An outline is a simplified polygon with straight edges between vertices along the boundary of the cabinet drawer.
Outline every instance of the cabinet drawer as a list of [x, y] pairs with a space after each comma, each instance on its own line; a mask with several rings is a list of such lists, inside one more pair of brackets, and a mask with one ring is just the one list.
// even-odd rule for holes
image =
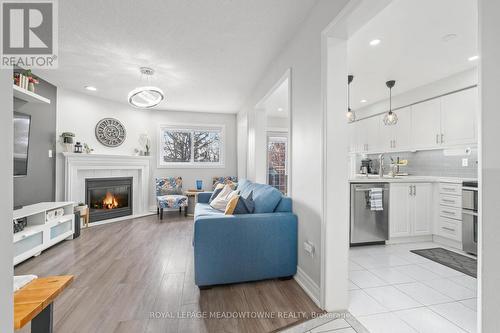
[[461, 220], [462, 218], [462, 210], [459, 208], [444, 206], [439, 206], [439, 214], [441, 217], [452, 218], [450, 219]]
[[461, 184], [447, 183], [440, 183], [439, 186], [439, 192], [442, 194], [461, 195], [461, 191], [462, 187]]
[[462, 234], [461, 221], [450, 219], [444, 217], [440, 217], [438, 223], [437, 234], [440, 236], [451, 239], [461, 242], [462, 240]]
[[461, 197], [452, 195], [440, 194], [440, 199], [439, 197], [440, 205], [447, 206], [451, 207], [462, 208], [462, 206]]

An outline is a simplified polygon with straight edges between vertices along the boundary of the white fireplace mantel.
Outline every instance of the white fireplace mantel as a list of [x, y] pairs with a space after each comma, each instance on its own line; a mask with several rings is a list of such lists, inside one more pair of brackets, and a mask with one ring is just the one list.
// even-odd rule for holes
[[70, 153], [63, 153], [65, 170], [65, 190], [64, 192], [66, 201], [81, 202], [85, 202], [85, 179], [92, 178], [125, 177], [133, 177], [133, 216], [139, 216], [149, 213], [149, 189], [150, 157], [144, 156], [98, 154]]

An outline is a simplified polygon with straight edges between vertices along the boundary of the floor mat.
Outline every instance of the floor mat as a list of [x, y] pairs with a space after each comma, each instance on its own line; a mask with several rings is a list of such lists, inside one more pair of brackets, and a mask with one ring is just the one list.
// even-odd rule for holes
[[477, 278], [477, 260], [457, 253], [443, 248], [428, 248], [430, 249], [411, 250], [410, 252], [417, 254], [431, 260], [468, 275], [472, 277]]

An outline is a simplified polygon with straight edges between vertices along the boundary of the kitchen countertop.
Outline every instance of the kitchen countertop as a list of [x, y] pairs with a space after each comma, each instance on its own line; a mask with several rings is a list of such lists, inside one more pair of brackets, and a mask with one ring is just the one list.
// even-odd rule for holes
[[464, 181], [477, 181], [477, 178], [471, 178], [449, 177], [427, 176], [401, 176], [391, 177], [386, 175], [382, 179], [377, 175], [369, 175], [369, 178], [365, 175], [357, 175], [349, 179], [349, 183], [422, 183], [437, 182], [456, 183], [460, 184]]

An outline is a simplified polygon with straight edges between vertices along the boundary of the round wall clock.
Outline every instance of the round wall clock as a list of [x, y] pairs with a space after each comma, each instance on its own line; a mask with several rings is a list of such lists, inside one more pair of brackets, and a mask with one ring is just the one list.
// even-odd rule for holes
[[126, 132], [125, 128], [121, 122], [116, 119], [112, 118], [104, 118], [98, 122], [95, 128], [95, 134], [98, 141], [104, 145], [108, 147], [117, 147], [121, 145], [124, 141], [126, 137]]

